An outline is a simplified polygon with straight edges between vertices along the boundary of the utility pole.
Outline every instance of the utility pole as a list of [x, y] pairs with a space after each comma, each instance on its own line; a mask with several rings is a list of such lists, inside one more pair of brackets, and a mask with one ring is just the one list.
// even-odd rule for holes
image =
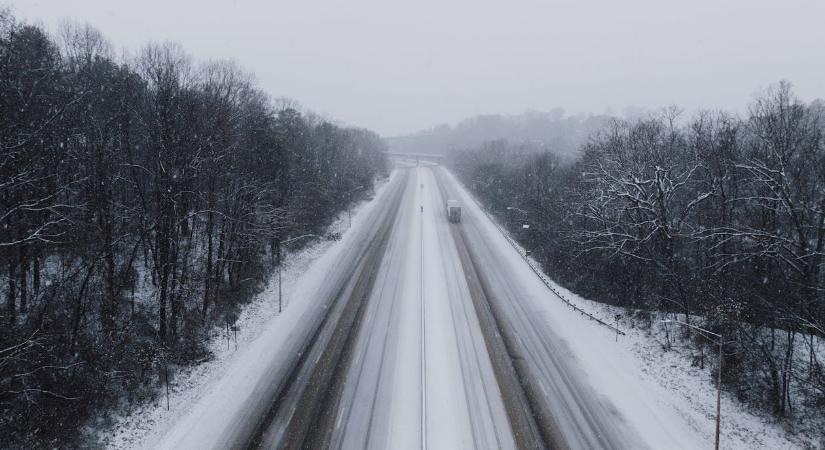
[[716, 404], [716, 417], [715, 440], [715, 450], [719, 450], [720, 436], [720, 428], [721, 406], [720, 408], [721, 400], [722, 371], [723, 357], [723, 342], [719, 334], [719, 363], [717, 384], [718, 384]]
[[348, 196], [347, 208], [348, 216], [348, 228], [351, 228], [351, 212], [352, 194], [357, 191], [363, 188], [363, 186], [358, 186], [354, 188], [347, 192]]
[[279, 315], [282, 311], [282, 252], [281, 248], [282, 244], [279, 240], [278, 249], [278, 253], [277, 257], [278, 261], [278, 295], [279, 309], [278, 308]]
[[674, 323], [688, 327], [697, 330], [701, 335], [715, 344], [718, 344], [719, 350], [719, 361], [717, 377], [716, 419], [715, 430], [715, 450], [719, 450], [720, 446], [721, 403], [722, 376], [723, 354], [723, 346], [724, 342], [721, 334], [715, 333], [705, 329], [683, 322], [673, 319], [662, 320], [663, 323]]

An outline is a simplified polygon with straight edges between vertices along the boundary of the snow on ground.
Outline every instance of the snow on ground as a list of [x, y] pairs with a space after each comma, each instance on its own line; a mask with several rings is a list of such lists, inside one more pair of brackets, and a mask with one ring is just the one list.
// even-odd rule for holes
[[[278, 292], [277, 271], [273, 274], [265, 290], [244, 308], [238, 319], [237, 351], [234, 339], [216, 338], [210, 344], [213, 358], [197, 366], [182, 368], [171, 377], [169, 402], [170, 406], [167, 411], [165, 395], [158, 395], [154, 402], [141, 405], [126, 414], [115, 417], [112, 426], [95, 429], [91, 445], [114, 449], [153, 448], [172, 427], [187, 416], [195, 404], [208, 395], [232, 395], [231, 392], [214, 392], [221, 387], [221, 381], [231, 372], [241, 370], [248, 365], [250, 359], [255, 359], [254, 348], [257, 343], [285, 326], [290, 317], [295, 316], [306, 303], [300, 303], [289, 309], [290, 300], [303, 298], [307, 292], [313, 292], [317, 284], [323, 282], [323, 275], [344, 247], [352, 244], [348, 238], [348, 224], [347, 215], [344, 211], [329, 228], [326, 233], [340, 233], [342, 238], [337, 241], [326, 240], [314, 243], [298, 252], [286, 255], [282, 277], [283, 313], [278, 313]], [[357, 228], [377, 202], [366, 201], [352, 208], [352, 227]], [[395, 175], [395, 171], [390, 177], [377, 183], [374, 198], [378, 198]], [[214, 332], [223, 335], [219, 326]]]
[[[648, 379], [666, 388], [672, 398], [668, 400], [686, 420], [698, 429], [712, 433], [715, 416], [716, 387], [715, 376], [716, 354], [705, 354], [705, 369], [693, 364], [696, 352], [680, 339], [673, 343], [673, 334], [682, 335], [683, 330], [670, 328], [672, 347], [666, 351], [666, 331], [661, 321], [665, 315], [655, 315], [652, 319], [653, 327], [647, 328], [644, 321], [633, 317], [626, 309], [585, 300], [561, 287], [561, 292], [585, 308], [605, 317], [621, 314], [623, 318], [619, 323], [626, 335], [619, 338], [620, 343], [628, 350]], [[765, 449], [822, 448], [825, 444], [820, 430], [820, 436], [809, 436], [793, 433], [785, 429], [779, 421], [764, 412], [755, 410], [737, 400], [732, 393], [723, 392], [721, 406], [722, 411], [721, 444], [722, 448]], [[804, 421], [803, 428], [816, 429], [817, 425]]]
[[450, 449], [513, 449], [515, 445], [505, 408], [475, 313], [467, 283], [443, 207], [444, 201], [430, 170], [421, 167], [411, 170], [409, 181], [383, 258], [352, 350], [354, 357], [346, 373], [330, 448], [420, 449], [424, 447]]
[[[633, 320], [624, 309], [585, 300], [548, 280], [559, 293], [583, 309], [609, 321], [616, 313], [623, 316], [620, 326], [627, 334], [615, 342], [615, 333], [573, 311], [544, 286], [517, 252], [509, 247], [510, 258], [502, 263], [520, 265], [525, 269], [519, 279], [532, 287], [531, 295], [539, 300], [537, 304], [546, 321], [567, 343], [592, 384], [650, 441], [661, 444], [672, 438], [674, 442], [690, 442], [696, 447], [712, 448], [715, 411], [715, 389], [710, 371], [692, 366], [691, 351], [676, 346], [672, 351], [663, 351], [663, 330], [655, 324], [651, 329], [631, 325]], [[261, 341], [278, 338], [291, 317], [299, 313], [303, 303], [288, 307], [291, 299], [301, 299], [323, 280], [323, 274], [344, 246], [353, 244], [344, 231], [342, 241], [317, 243], [287, 259], [284, 275], [285, 310], [283, 316], [277, 314], [277, 282], [273, 280], [267, 289], [245, 308], [239, 319], [238, 351], [233, 343], [219, 338], [211, 342], [214, 358], [200, 365], [183, 369], [177, 373], [171, 386], [170, 409], [166, 410], [165, 397], [160, 395], [155, 402], [138, 407], [129, 414], [117, 418], [112, 426], [95, 430], [99, 444], [108, 448], [154, 448], [175, 423], [192, 419], [191, 409], [206, 396], [232, 396], [232, 391], [223, 392], [222, 380], [241, 370], [249, 370]], [[722, 448], [796, 448], [805, 446], [801, 439], [790, 435], [768, 417], [751, 412], [729, 394], [723, 394]], [[362, 205], [353, 217], [353, 228], [358, 226], [377, 201]], [[494, 241], [505, 248], [511, 245], [490, 221], [488, 233], [500, 235]], [[331, 232], [347, 230], [345, 217], [331, 226]], [[645, 423], [652, 411], [656, 411], [656, 423]], [[479, 208], [468, 197], [466, 202], [467, 208]], [[654, 448], [679, 447], [664, 445], [653, 445]]]
[[[625, 309], [584, 299], [554, 282], [542, 272], [536, 262], [524, 256], [524, 250], [506, 236], [506, 232], [465, 190], [465, 204], [488, 217], [488, 234], [501, 236], [494, 241], [515, 256], [502, 263], [525, 266], [524, 273], [541, 282], [532, 283], [535, 297], [543, 299], [537, 304], [548, 324], [564, 339], [598, 391], [607, 397], [650, 443], [664, 443], [672, 436], [674, 447], [679, 442], [697, 442], [709, 449], [714, 445], [716, 390], [710, 370], [713, 355], [708, 355], [708, 364], [704, 370], [693, 366], [690, 349], [675, 347], [669, 351], [664, 350], [664, 331], [656, 317], [652, 328], [646, 330], [636, 324]], [[723, 392], [721, 405], [722, 415], [720, 447], [727, 449], [784, 449], [808, 447], [822, 448], [823, 443], [811, 443], [788, 433], [774, 420], [765, 414], [752, 411], [728, 393]], [[616, 339], [616, 333], [581, 314], [565, 304], [543, 284], [548, 284], [572, 304], [608, 323], [612, 323], [616, 314], [621, 314], [620, 328], [627, 334]], [[660, 412], [657, 417], [659, 424], [646, 423], [651, 409]], [[528, 264], [539, 272], [538, 276], [532, 272]], [[668, 429], [654, 429], [661, 425]], [[653, 444], [652, 448], [664, 448]]]

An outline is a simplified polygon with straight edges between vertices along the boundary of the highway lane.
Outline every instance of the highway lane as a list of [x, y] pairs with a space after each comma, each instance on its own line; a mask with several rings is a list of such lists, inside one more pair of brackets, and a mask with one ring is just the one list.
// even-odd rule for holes
[[[592, 449], [645, 448], [644, 444], [611, 404], [602, 398], [593, 386], [587, 385], [586, 378], [575, 363], [575, 358], [565, 344], [541, 318], [542, 314], [536, 307], [534, 294], [516, 281], [526, 268], [520, 264], [507, 264], [513, 259], [504, 254], [514, 249], [492, 243], [491, 228], [483, 223], [490, 220], [477, 209], [465, 207], [462, 212], [462, 225], [453, 232], [468, 252], [469, 261], [464, 261], [477, 273], [483, 296], [488, 303], [516, 370], [527, 405], [541, 432], [545, 445], [556, 448]], [[447, 195], [469, 205], [473, 200], [468, 192], [444, 168], [437, 168], [436, 173], [440, 186]]]
[[431, 168], [422, 167], [414, 170], [383, 262], [354, 349], [355, 357], [346, 376], [333, 432], [328, 443], [330, 448], [445, 448], [516, 448], [515, 441], [473, 305], [464, 273], [443, 207], [445, 200], [438, 189]]
[[367, 301], [374, 287], [382, 260], [393, 232], [393, 226], [408, 192], [409, 174], [405, 169], [388, 197], [389, 204], [382, 209], [368, 229], [373, 231], [361, 241], [361, 253], [346, 254], [335, 267], [334, 278], [328, 278], [326, 284], [332, 291], [331, 300], [324, 305], [325, 313], [322, 322], [311, 337], [307, 349], [302, 352], [301, 359], [283, 382], [282, 387], [267, 413], [259, 422], [249, 444], [250, 448], [324, 448], [324, 442], [337, 399], [342, 374], [346, 373], [351, 357], [352, 344], [367, 307]]

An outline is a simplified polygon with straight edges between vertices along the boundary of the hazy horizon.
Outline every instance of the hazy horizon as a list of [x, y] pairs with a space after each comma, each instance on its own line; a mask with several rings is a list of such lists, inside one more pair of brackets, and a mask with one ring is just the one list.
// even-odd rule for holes
[[52, 33], [63, 19], [87, 23], [101, 30], [119, 53], [122, 48], [135, 52], [149, 41], [179, 41], [196, 61], [231, 58], [256, 75], [262, 88], [274, 97], [288, 97], [323, 115], [388, 136], [411, 133], [482, 114], [516, 114], [562, 108], [569, 113], [620, 113], [627, 107], [653, 109], [674, 104], [688, 111], [703, 108], [742, 111], [755, 93], [782, 79], [790, 80], [799, 96], [809, 101], [825, 93], [825, 59], [817, 56], [825, 42], [824, 2], [793, 0], [779, 5], [772, 2], [738, 0], [722, 3], [706, 0], [676, 4], [649, 0], [622, 2], [529, 1], [498, 3], [463, 0], [446, 3], [431, 1], [392, 5], [376, 0], [274, 4], [257, 0], [157, 1], [132, 2], [92, 0], [17, 0], [5, 3], [19, 19], [44, 25]]

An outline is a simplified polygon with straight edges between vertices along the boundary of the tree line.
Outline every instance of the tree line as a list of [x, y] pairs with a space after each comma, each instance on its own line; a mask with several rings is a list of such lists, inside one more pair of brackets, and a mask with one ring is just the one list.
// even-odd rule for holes
[[[456, 173], [558, 282], [593, 300], [628, 307], [650, 325], [657, 314], [679, 314], [679, 320], [722, 334], [725, 341], [724, 385], [742, 399], [785, 418], [825, 409], [825, 376], [822, 359], [825, 330], [825, 103], [819, 100], [806, 103], [795, 97], [788, 83], [781, 82], [753, 101], [745, 118], [721, 112], [703, 112], [688, 118], [675, 107], [634, 121], [614, 120], [592, 136], [574, 163], [564, 163], [547, 148], [498, 141], [461, 152], [453, 160]], [[714, 346], [693, 332], [688, 339], [697, 350]]]
[[610, 117], [606, 115], [567, 115], [563, 109], [557, 108], [548, 112], [531, 111], [516, 115], [501, 115], [491, 114], [475, 116], [464, 120], [452, 126], [445, 124], [412, 134], [387, 138], [391, 151], [402, 153], [437, 154], [451, 154], [458, 150], [477, 147], [488, 141], [504, 139], [511, 143], [532, 143], [541, 142], [551, 146], [554, 153], [565, 161], [575, 159], [579, 148], [591, 133], [599, 129], [607, 123]]
[[0, 10], [0, 293], [0, 433], [5, 447], [62, 447], [98, 410], [154, 397], [162, 368], [169, 364], [188, 364], [208, 358], [209, 331], [236, 315], [237, 308], [261, 288], [273, 266], [279, 264], [281, 242], [291, 236], [320, 232], [349, 204], [370, 194], [375, 178], [388, 173], [384, 142], [371, 131], [342, 127], [305, 112], [289, 101], [274, 101], [258, 88], [250, 75], [229, 61], [195, 64], [178, 44], [149, 44], [127, 62], [117, 59], [101, 34], [89, 26], [63, 25], [57, 38], [47, 34], [42, 28], [18, 21], [9, 12]]

